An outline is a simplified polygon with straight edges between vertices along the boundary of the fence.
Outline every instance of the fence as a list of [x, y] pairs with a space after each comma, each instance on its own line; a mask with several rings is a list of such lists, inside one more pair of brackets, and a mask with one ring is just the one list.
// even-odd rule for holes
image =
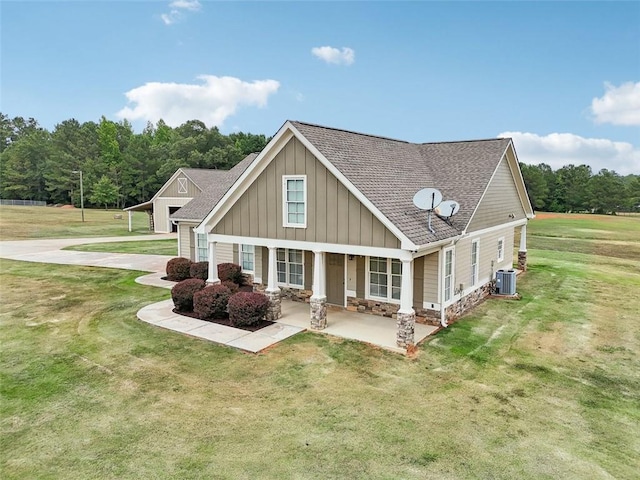
[[24, 206], [45, 206], [48, 204], [44, 201], [22, 200], [0, 199], [0, 205]]

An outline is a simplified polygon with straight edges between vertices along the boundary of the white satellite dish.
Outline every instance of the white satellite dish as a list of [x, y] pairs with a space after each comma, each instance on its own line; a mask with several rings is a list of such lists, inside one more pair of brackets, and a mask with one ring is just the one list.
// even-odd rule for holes
[[414, 205], [418, 208], [424, 210], [430, 211], [435, 209], [442, 201], [442, 195], [440, 191], [434, 188], [424, 188], [419, 191], [414, 195], [413, 200]]
[[460, 206], [458, 202], [452, 200], [448, 200], [440, 203], [433, 211], [439, 216], [447, 218], [451, 217], [456, 214], [459, 210]]

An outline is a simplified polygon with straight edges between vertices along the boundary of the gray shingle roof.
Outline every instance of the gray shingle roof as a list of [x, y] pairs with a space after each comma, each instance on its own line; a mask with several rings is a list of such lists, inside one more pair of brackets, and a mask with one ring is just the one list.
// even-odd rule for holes
[[[371, 203], [415, 244], [420, 245], [456, 236], [466, 227], [510, 141], [508, 138], [467, 141], [417, 144], [293, 121], [292, 125], [318, 149]], [[432, 234], [427, 228], [426, 212], [415, 208], [412, 200], [415, 193], [425, 187], [436, 188], [441, 191], [445, 200], [456, 200], [460, 205], [460, 210], [451, 220], [451, 225], [436, 216], [432, 215], [432, 226], [436, 233]]]
[[183, 168], [181, 169], [184, 173], [200, 190], [204, 190], [208, 185], [215, 181], [219, 178], [221, 173], [226, 173], [228, 172], [223, 170], [209, 169]]
[[[254, 161], [258, 154], [253, 153], [248, 155], [240, 162], [231, 169], [227, 171], [223, 170], [200, 170], [200, 172], [209, 172], [209, 178], [200, 177], [206, 182], [199, 188], [203, 188], [203, 192], [195, 197], [188, 203], [170, 216], [173, 219], [197, 221], [198, 222], [202, 221], [220, 200], [233, 184], [242, 174], [250, 164]], [[183, 169], [188, 176], [190, 171], [196, 171], [199, 169]]]

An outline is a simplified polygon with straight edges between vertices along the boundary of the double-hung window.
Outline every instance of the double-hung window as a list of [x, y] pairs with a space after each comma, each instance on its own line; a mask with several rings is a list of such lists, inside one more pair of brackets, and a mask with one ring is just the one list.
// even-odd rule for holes
[[208, 261], [208, 253], [207, 234], [197, 234], [197, 261]]
[[497, 261], [501, 263], [504, 259], [504, 237], [502, 237], [498, 239], [497, 250]]
[[444, 301], [447, 302], [451, 300], [453, 291], [453, 249], [445, 250], [444, 269]]
[[284, 175], [283, 180], [283, 223], [285, 227], [293, 227], [306, 228], [306, 176], [290, 176]]
[[243, 271], [249, 273], [254, 273], [255, 269], [255, 249], [254, 245], [240, 244], [240, 263]]
[[296, 288], [304, 288], [304, 262], [303, 264], [304, 255], [302, 250], [290, 249], [285, 249], [279, 248], [277, 251], [277, 279], [279, 284]]
[[399, 301], [400, 297], [402, 276], [402, 264], [400, 260], [380, 257], [369, 257], [369, 297], [386, 301]]
[[479, 240], [473, 240], [471, 246], [471, 286], [475, 285], [478, 281], [479, 267]]

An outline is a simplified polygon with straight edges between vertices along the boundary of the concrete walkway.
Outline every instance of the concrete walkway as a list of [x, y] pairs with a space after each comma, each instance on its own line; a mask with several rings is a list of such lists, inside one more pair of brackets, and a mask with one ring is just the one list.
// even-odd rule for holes
[[[175, 283], [164, 280], [166, 264], [172, 256], [115, 253], [83, 252], [61, 249], [68, 246], [95, 243], [169, 239], [176, 238], [176, 234], [154, 234], [128, 237], [107, 237], [6, 241], [0, 241], [0, 258], [33, 262], [115, 268], [151, 272], [136, 279], [136, 283], [170, 289]], [[310, 324], [310, 306], [305, 303], [282, 300], [282, 318], [275, 324], [254, 332], [247, 331], [200, 320], [173, 313], [173, 303], [170, 299], [143, 307], [137, 314], [139, 319], [150, 324], [192, 336], [256, 353], [282, 340], [307, 329]], [[406, 353], [405, 349], [397, 347], [395, 343], [396, 323], [394, 319], [346, 311], [339, 308], [329, 308], [327, 315], [327, 327], [321, 333], [364, 342], [400, 353]], [[439, 327], [415, 324], [415, 340], [417, 344], [437, 331]]]

